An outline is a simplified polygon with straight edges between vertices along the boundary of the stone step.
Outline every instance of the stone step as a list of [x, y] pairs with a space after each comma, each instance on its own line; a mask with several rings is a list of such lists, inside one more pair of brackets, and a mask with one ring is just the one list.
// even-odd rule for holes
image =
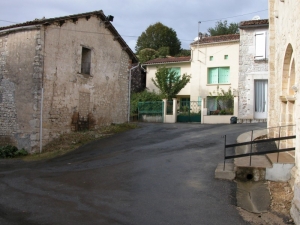
[[[281, 152], [279, 153], [271, 153], [266, 155], [268, 159], [269, 159], [272, 164], [276, 163], [289, 164], [293, 164], [295, 163], [295, 159], [292, 155], [287, 152]], [[277, 160], [278, 158], [278, 162]]]

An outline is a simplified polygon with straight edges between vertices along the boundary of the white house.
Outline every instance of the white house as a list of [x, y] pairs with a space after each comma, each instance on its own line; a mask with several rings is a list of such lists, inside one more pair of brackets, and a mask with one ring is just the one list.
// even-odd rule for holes
[[217, 115], [221, 109], [216, 99], [217, 93], [223, 91], [227, 92], [230, 90], [234, 95], [238, 87], [239, 55], [239, 34], [229, 34], [231, 35], [214, 36], [201, 38], [191, 44], [191, 67], [192, 75], [190, 89], [191, 100], [195, 100], [202, 99], [202, 123], [229, 123], [232, 116], [238, 116], [238, 104], [237, 97], [234, 98], [234, 104], [230, 111], [225, 113], [230, 115]]
[[[237, 97], [234, 98], [234, 104], [231, 108], [222, 110], [222, 104], [216, 100], [217, 92], [225, 92], [232, 91], [234, 94], [238, 88], [239, 60], [239, 34], [229, 34], [231, 35], [226, 35], [201, 38], [191, 44], [191, 57], [176, 57], [160, 58], [148, 61], [144, 64], [147, 68], [147, 72], [146, 87], [151, 91], [158, 91], [157, 90], [152, 81], [159, 66], [163, 66], [177, 71], [181, 75], [185, 73], [191, 76], [191, 81], [177, 95], [177, 99], [180, 103], [188, 101], [192, 112], [197, 112], [201, 111], [201, 123], [230, 123], [230, 117], [238, 115], [238, 104]], [[223, 115], [218, 114], [222, 111]]]

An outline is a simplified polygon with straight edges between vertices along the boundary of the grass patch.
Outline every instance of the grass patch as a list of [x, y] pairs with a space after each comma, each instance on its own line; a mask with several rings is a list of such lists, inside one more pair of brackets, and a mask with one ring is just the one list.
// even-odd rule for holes
[[104, 126], [98, 129], [77, 132], [73, 132], [60, 135], [59, 137], [53, 140], [43, 147], [42, 153], [37, 153], [29, 155], [23, 158], [26, 161], [48, 159], [63, 155], [74, 150], [83, 145], [95, 140], [104, 138], [111, 135], [118, 133], [124, 132], [128, 130], [137, 128], [137, 124], [131, 123], [125, 123], [123, 124], [115, 124], [108, 126]]

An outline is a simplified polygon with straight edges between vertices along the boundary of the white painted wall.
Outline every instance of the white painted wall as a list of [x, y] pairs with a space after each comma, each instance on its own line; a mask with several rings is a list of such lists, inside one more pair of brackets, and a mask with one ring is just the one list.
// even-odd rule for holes
[[[158, 88], [156, 87], [152, 81], [152, 78], [155, 79], [155, 73], [157, 72], [157, 68], [162, 67], [170, 68], [175, 67], [180, 67], [181, 69], [181, 75], [185, 74], [190, 75], [191, 75], [191, 69], [190, 62], [186, 62], [182, 63], [171, 63], [161, 64], [147, 65], [146, 85], [146, 87], [149, 91], [153, 91], [158, 92]], [[190, 94], [190, 83], [189, 83], [177, 94], [180, 95], [189, 96]]]

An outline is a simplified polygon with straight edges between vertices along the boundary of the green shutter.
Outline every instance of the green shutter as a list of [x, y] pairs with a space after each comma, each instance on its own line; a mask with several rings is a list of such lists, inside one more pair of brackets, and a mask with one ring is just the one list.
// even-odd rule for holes
[[218, 82], [218, 68], [209, 68], [208, 71], [208, 84], [217, 84]]
[[230, 71], [228, 67], [223, 67], [219, 68], [219, 82], [217, 82], [221, 84], [228, 83], [229, 83], [229, 71]]

